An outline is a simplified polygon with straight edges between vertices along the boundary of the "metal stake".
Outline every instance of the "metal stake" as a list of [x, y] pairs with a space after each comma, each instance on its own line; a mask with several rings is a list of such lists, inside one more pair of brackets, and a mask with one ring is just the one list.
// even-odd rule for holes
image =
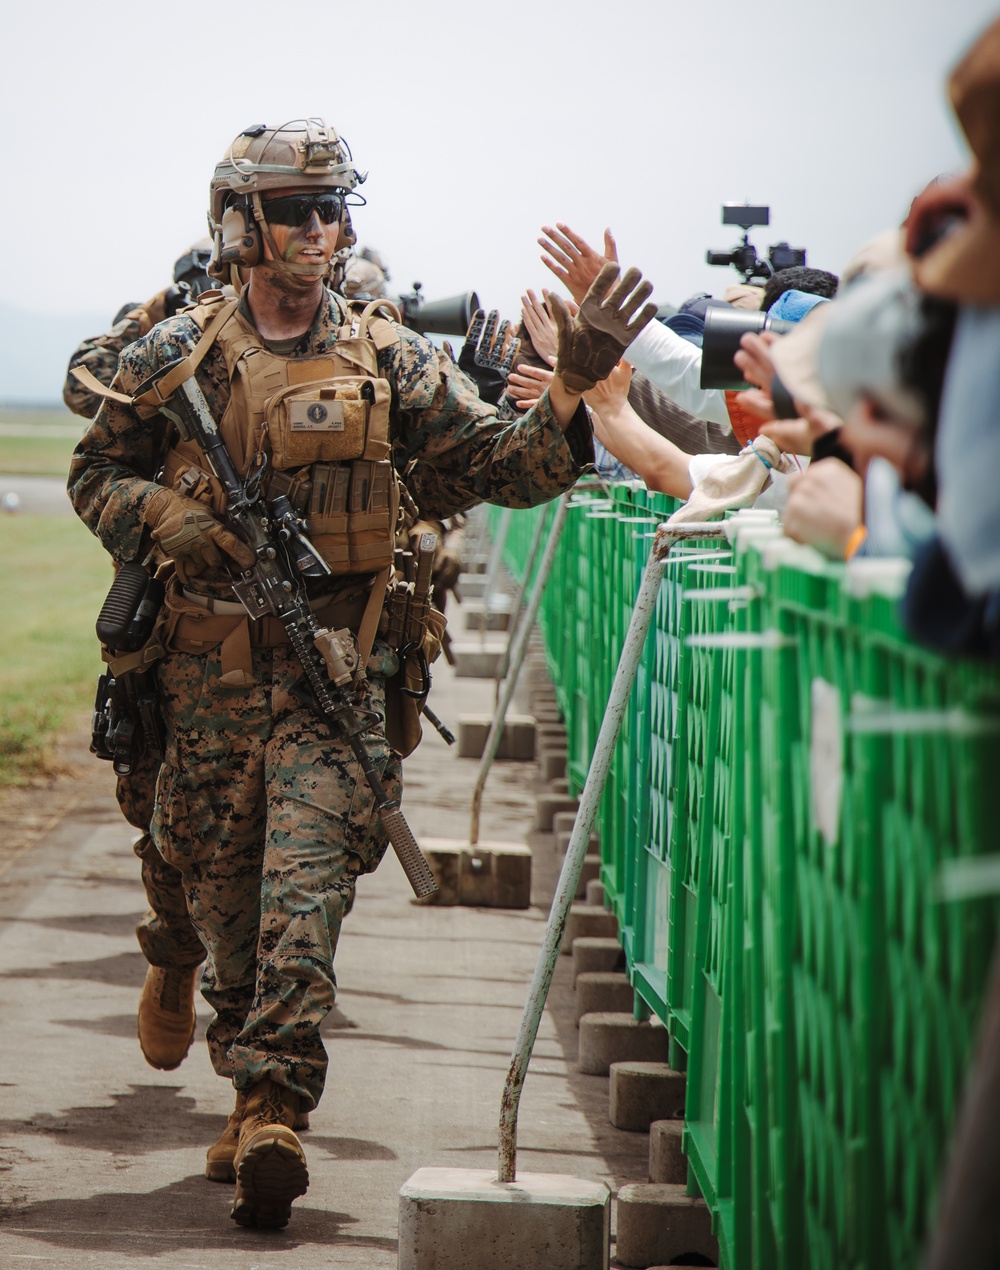
[[571, 903], [576, 893], [597, 811], [655, 607], [666, 559], [674, 543], [685, 539], [719, 537], [725, 532], [719, 523], [691, 523], [670, 528], [659, 526], [644, 573], [584, 787], [576, 819], [549, 914], [543, 943], [540, 949], [502, 1097], [499, 1134], [498, 1181], [506, 1184], [515, 1182], [517, 1116], [521, 1092], [556, 963]]

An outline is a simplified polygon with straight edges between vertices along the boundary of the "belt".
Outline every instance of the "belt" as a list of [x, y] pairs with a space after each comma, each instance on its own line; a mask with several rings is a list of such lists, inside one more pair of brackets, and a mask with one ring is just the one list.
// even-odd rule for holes
[[231, 616], [235, 615], [246, 616], [246, 611], [242, 603], [223, 600], [197, 593], [182, 587], [182, 595], [188, 600], [214, 614]]

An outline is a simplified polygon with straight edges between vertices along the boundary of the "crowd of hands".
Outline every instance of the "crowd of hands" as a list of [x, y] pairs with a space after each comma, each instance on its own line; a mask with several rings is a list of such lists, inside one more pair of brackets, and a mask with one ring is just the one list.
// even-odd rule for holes
[[[770, 388], [776, 371], [770, 351], [780, 336], [768, 331], [744, 334], [734, 360], [748, 384], [736, 397], [741, 407], [759, 418], [759, 434], [770, 438], [791, 460], [781, 517], [785, 534], [813, 546], [831, 558], [843, 559], [864, 520], [864, 470], [874, 455], [887, 457], [903, 475], [926, 460], [915, 437], [879, 417], [870, 402], [860, 401], [848, 419], [796, 400], [797, 419], [777, 418]], [[525, 341], [517, 338], [515, 327], [491, 314], [484, 331], [482, 315], [466, 343], [466, 359], [473, 345], [490, 350], [481, 360], [497, 368], [498, 385], [505, 379], [505, 392], [519, 411], [535, 405], [556, 375], [561, 325], [576, 314], [604, 268], [618, 262], [618, 249], [611, 229], [604, 230], [603, 251], [598, 251], [564, 222], [541, 229], [542, 261], [572, 298], [568, 301], [552, 290], [526, 290], [521, 298], [521, 336], [526, 336], [536, 357], [524, 362]], [[647, 425], [628, 402], [633, 369], [623, 356], [605, 378], [584, 392], [595, 435], [608, 452], [637, 473], [649, 487], [685, 500], [693, 492], [687, 453]], [[800, 461], [811, 457], [817, 438], [833, 431], [853, 457], [851, 464], [834, 457], [810, 465]]]

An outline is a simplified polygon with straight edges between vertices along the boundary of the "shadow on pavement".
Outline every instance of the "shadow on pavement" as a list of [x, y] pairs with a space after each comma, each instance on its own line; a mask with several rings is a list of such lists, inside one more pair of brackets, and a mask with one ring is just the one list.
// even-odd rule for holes
[[227, 1248], [235, 1252], [288, 1252], [304, 1245], [348, 1246], [396, 1251], [396, 1239], [356, 1236], [341, 1231], [358, 1220], [347, 1214], [297, 1203], [289, 1226], [284, 1230], [260, 1232], [236, 1227], [228, 1216], [233, 1188], [214, 1185], [199, 1177], [190, 1177], [154, 1191], [102, 1193], [83, 1199], [47, 1200], [0, 1208], [0, 1231], [9, 1236], [19, 1234], [58, 1247], [90, 1253], [125, 1253], [134, 1258], [170, 1256], [169, 1250]]
[[[38, 1135], [54, 1138], [67, 1146], [128, 1156], [141, 1156], [152, 1152], [189, 1148], [205, 1148], [217, 1137], [225, 1122], [225, 1111], [215, 1114], [197, 1110], [195, 1098], [181, 1094], [179, 1086], [131, 1085], [128, 1093], [111, 1093], [112, 1105], [75, 1107], [65, 1111], [35, 1113], [22, 1120], [0, 1120], [0, 1139], [8, 1140], [17, 1136]], [[382, 1144], [366, 1140], [317, 1134], [311, 1131], [303, 1138], [310, 1150], [319, 1149], [335, 1160], [395, 1160], [395, 1154]]]
[[32, 980], [45, 979], [82, 980], [140, 988], [145, 978], [146, 962], [139, 950], [85, 961], [77, 960], [63, 961], [47, 966], [30, 967], [0, 972], [0, 979]]

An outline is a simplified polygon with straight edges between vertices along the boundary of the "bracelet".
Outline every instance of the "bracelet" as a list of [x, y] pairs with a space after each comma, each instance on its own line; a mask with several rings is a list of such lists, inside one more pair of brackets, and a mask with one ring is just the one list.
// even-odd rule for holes
[[865, 541], [867, 537], [867, 528], [862, 524], [857, 527], [851, 535], [846, 545], [844, 557], [847, 562], [852, 559]]

